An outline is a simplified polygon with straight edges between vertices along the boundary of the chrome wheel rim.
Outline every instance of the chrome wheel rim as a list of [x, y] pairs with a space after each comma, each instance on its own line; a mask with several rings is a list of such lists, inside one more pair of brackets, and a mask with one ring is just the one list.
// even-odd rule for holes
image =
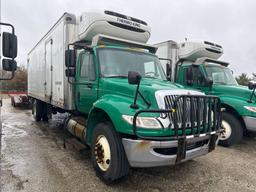
[[224, 120], [222, 120], [222, 129], [223, 129], [221, 133], [220, 134], [220, 138], [218, 139], [222, 140], [226, 140], [230, 138], [232, 131], [230, 124], [226, 121]]
[[111, 158], [110, 147], [109, 143], [107, 139], [104, 135], [99, 135], [96, 140], [96, 143], [94, 148], [94, 152], [96, 160], [96, 162], [99, 168], [103, 171], [107, 171], [110, 165]]

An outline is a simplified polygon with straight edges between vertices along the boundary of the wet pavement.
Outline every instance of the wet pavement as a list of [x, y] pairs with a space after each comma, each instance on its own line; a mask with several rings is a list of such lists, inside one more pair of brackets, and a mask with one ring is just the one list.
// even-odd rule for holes
[[28, 191], [30, 192], [43, 191], [49, 192], [58, 191], [145, 191], [159, 192], [160, 191], [235, 191], [256, 191], [256, 138], [247, 138], [239, 145], [229, 148], [218, 147], [215, 151], [207, 155], [175, 166], [145, 169], [131, 169], [127, 181], [111, 186], [106, 186], [96, 177], [91, 164], [88, 150], [81, 148], [74, 139], [69, 139], [67, 143], [67, 148], [63, 149], [63, 121], [66, 115], [56, 115], [48, 123], [44, 122], [35, 122], [31, 114], [31, 110], [16, 108], [11, 107], [9, 99], [4, 99], [4, 105], [2, 108], [2, 119], [3, 123], [0, 150], [1, 157], [0, 176], [0, 191], [6, 192], [19, 191]]

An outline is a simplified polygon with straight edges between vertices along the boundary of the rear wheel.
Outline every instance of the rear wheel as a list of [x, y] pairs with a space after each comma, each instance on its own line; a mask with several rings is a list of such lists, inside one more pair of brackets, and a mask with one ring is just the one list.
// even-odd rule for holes
[[33, 102], [32, 109], [32, 113], [35, 120], [36, 121], [40, 121], [42, 117], [43, 113], [42, 115], [43, 111], [43, 106], [41, 101], [34, 99]]
[[121, 179], [125, 179], [128, 174], [129, 170], [129, 165], [120, 137], [115, 131], [112, 124], [109, 121], [104, 123], [99, 123], [95, 128], [93, 135], [93, 140], [91, 148], [92, 162], [94, 168], [97, 176], [104, 182], [107, 184], [110, 184]]
[[48, 121], [49, 119], [48, 112], [48, 108], [49, 108], [47, 103], [43, 102], [42, 105], [42, 120], [44, 121]]
[[14, 107], [16, 107], [14, 99], [14, 97], [11, 97], [11, 105]]
[[222, 127], [223, 131], [220, 135], [219, 140], [219, 145], [221, 145], [227, 147], [238, 143], [242, 140], [243, 136], [243, 128], [241, 124], [237, 118], [233, 115], [229, 113], [225, 112], [223, 112], [222, 117]]

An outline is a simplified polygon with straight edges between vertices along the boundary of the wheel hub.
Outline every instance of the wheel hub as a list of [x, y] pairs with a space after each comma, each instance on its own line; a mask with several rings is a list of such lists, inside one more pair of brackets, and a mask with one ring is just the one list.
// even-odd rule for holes
[[223, 129], [221, 133], [220, 134], [220, 138], [218, 139], [222, 140], [226, 140], [230, 138], [229, 137], [231, 136], [232, 131], [231, 126], [227, 121], [223, 120], [222, 121], [222, 129]]
[[108, 142], [106, 137], [102, 135], [101, 135], [97, 137], [96, 143], [94, 149], [94, 150], [96, 161], [100, 169], [106, 172], [110, 165], [110, 161], [111, 157], [110, 150], [109, 142]]

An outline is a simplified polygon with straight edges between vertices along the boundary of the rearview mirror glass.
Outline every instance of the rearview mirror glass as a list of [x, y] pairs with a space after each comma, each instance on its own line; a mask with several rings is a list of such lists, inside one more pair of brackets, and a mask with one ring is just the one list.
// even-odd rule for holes
[[7, 32], [3, 32], [2, 44], [3, 56], [5, 57], [12, 58], [16, 58], [17, 54], [17, 36], [13, 34]]
[[68, 68], [70, 69], [66, 69], [65, 72], [66, 77], [75, 77], [76, 70], [74, 69], [76, 68]]
[[17, 64], [15, 60], [9, 59], [3, 59], [2, 62], [2, 66], [3, 70], [8, 71], [16, 71], [17, 67]]
[[192, 67], [187, 68], [185, 69], [186, 81], [187, 85], [188, 85], [192, 86], [193, 84], [193, 72]]
[[252, 90], [256, 88], [256, 82], [254, 81], [250, 81], [248, 85], [248, 87], [251, 91]]
[[65, 66], [68, 67], [75, 67], [76, 58], [75, 57], [75, 50], [66, 50], [65, 53]]
[[168, 62], [166, 65], [166, 75], [168, 80], [171, 80], [171, 66]]
[[134, 71], [129, 71], [128, 74], [128, 80], [129, 84], [139, 84], [141, 79], [141, 76], [138, 72]]

